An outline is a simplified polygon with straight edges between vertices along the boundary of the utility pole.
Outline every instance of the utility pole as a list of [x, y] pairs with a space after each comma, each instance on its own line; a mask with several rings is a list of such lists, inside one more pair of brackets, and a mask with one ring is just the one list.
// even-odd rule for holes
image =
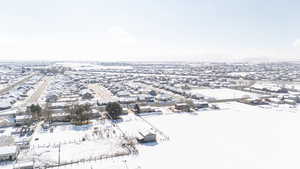
[[126, 169], [128, 169], [127, 163], [126, 162], [128, 161], [124, 160], [123, 162], [124, 162]]
[[58, 165], [60, 165], [60, 157], [61, 147], [61, 143], [59, 143], [59, 147], [58, 154], [59, 152], [58, 157]]
[[33, 154], [33, 168], [35, 165], [35, 159]]

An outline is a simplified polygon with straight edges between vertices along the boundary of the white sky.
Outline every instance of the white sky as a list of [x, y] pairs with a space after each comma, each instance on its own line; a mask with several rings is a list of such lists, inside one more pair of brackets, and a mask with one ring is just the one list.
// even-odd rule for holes
[[249, 61], [253, 60], [258, 61], [299, 60], [300, 48], [300, 22], [299, 1], [279, 1], [273, 0], [265, 2], [257, 0], [207, 0], [165, 1], [113, 0], [109, 1], [99, 0], [89, 0], [85, 1], [73, 0], [53, 0], [49, 1], [33, 0], [9, 0], [11, 1], [0, 1], [0, 60], [81, 60], [112, 61]]

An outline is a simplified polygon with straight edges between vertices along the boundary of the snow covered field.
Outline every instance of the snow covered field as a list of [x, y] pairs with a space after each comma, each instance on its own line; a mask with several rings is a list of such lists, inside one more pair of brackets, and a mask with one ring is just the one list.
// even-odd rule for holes
[[57, 163], [59, 151], [60, 151], [60, 159], [62, 163], [67, 162], [78, 161], [84, 159], [99, 157], [99, 158], [104, 155], [127, 154], [128, 150], [121, 146], [124, 141], [123, 137], [121, 136], [123, 134], [108, 121], [103, 122], [94, 122], [94, 124], [86, 125], [82, 126], [66, 125], [61, 125], [54, 127], [52, 133], [50, 129], [44, 130], [40, 126], [34, 134], [31, 143], [31, 147], [30, 151], [22, 154], [21, 158], [24, 160], [28, 157], [35, 156], [36, 161], [43, 163], [53, 164]]
[[257, 97], [261, 95], [252, 93], [248, 92], [245, 92], [237, 90], [230, 89], [224, 88], [220, 88], [222, 89], [194, 89], [190, 90], [191, 94], [200, 94], [206, 96], [204, 97], [214, 98], [218, 100], [227, 99], [241, 98], [248, 97]]
[[[280, 105], [277, 107], [266, 107], [266, 108], [233, 102], [227, 103], [219, 103], [221, 110], [213, 110], [197, 112], [192, 114], [188, 113], [164, 113], [160, 115], [144, 116], [145, 119], [169, 136], [171, 140], [150, 144], [138, 145], [139, 155], [127, 156], [104, 160], [86, 162], [59, 167], [60, 169], [93, 168], [115, 169], [120, 168], [139, 169], [170, 168], [183, 169], [181, 168], [196, 169], [202, 168], [209, 169], [262, 169], [280, 169], [285, 168], [292, 169], [296, 169], [300, 168], [298, 157], [300, 150], [300, 137], [299, 133], [300, 125], [300, 107], [293, 108], [288, 105]], [[114, 149], [121, 150], [114, 143], [106, 139], [99, 141], [87, 141], [80, 144], [68, 144], [62, 146], [62, 160], [74, 160], [96, 155], [100, 152], [108, 152]], [[92, 127], [82, 128], [73, 128], [73, 126], [62, 126], [54, 128], [53, 135], [41, 132], [37, 135], [39, 139], [35, 144], [55, 144], [63, 138], [69, 138], [69, 140], [78, 139], [92, 134]], [[119, 123], [120, 128], [127, 134], [133, 136], [140, 129], [149, 128], [149, 126], [133, 115], [124, 116], [124, 121]], [[46, 159], [53, 161], [57, 161], [58, 147], [49, 150], [41, 148], [35, 153]]]
[[108, 169], [117, 168], [130, 168], [135, 169], [140, 168], [144, 169], [163, 168], [181, 168], [196, 169], [202, 168], [209, 169], [262, 169], [281, 169], [283, 168], [296, 169], [300, 168], [298, 157], [300, 150], [300, 138], [299, 134], [300, 122], [300, 107], [295, 108], [291, 108], [287, 106], [282, 106], [275, 108], [268, 109], [237, 103], [220, 103], [221, 110], [207, 111], [198, 112], [196, 115], [187, 113], [151, 116], [145, 118], [170, 137], [170, 141], [160, 143], [152, 145], [138, 145], [139, 152], [139, 156], [125, 157], [105, 161], [94, 162], [62, 167], [60, 168], [104, 168]]
[[[279, 169], [284, 168], [295, 169], [300, 167], [298, 160], [298, 153], [300, 149], [300, 137], [298, 133], [300, 126], [300, 114], [299, 106], [297, 109], [284, 107], [273, 109], [267, 109], [246, 105], [238, 103], [219, 104], [225, 110], [200, 112], [198, 115], [182, 114], [146, 118], [152, 123], [169, 135], [172, 140], [168, 143], [163, 144], [154, 147], [154, 150], [142, 152], [140, 161], [144, 161], [143, 168], [194, 168], [219, 169], [226, 168], [237, 169], [241, 168], [246, 169], [266, 168]], [[151, 162], [160, 160], [159, 164]]]

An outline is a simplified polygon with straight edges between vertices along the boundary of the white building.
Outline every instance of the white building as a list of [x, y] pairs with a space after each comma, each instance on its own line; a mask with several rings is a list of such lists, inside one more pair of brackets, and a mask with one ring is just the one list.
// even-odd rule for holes
[[30, 115], [17, 115], [15, 119], [16, 119], [16, 125], [22, 125], [27, 124], [25, 123], [32, 120], [32, 116]]
[[9, 146], [1, 146], [0, 149], [0, 161], [8, 161], [6, 160], [12, 161], [16, 159], [18, 153], [18, 149], [16, 145], [11, 145]]

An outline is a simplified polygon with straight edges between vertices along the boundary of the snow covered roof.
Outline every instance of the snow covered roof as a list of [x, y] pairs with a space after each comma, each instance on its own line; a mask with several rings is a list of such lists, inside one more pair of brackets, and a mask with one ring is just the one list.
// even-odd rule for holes
[[79, 95], [83, 95], [89, 93], [93, 93], [88, 89], [84, 89], [79, 92], [81, 94]]
[[131, 94], [127, 91], [121, 91], [116, 94], [119, 96], [129, 96]]
[[167, 100], [171, 98], [169, 95], [165, 94], [160, 94], [156, 96], [156, 99], [165, 100]]
[[8, 136], [4, 135], [0, 137], [0, 147], [13, 145], [14, 143], [14, 138], [12, 136]]
[[17, 113], [17, 109], [13, 108], [12, 109], [0, 111], [0, 116], [4, 116], [13, 115]]
[[3, 109], [7, 109], [11, 107], [11, 104], [7, 101], [1, 100], [0, 103], [0, 110], [2, 108]]
[[33, 118], [32, 117], [32, 115], [18, 115], [15, 117], [16, 121], [24, 120]]
[[143, 129], [138, 132], [138, 133], [143, 136], [151, 135], [155, 133], [150, 129]]
[[209, 103], [205, 101], [201, 101], [195, 100], [192, 102], [195, 104], [207, 104]]
[[1, 156], [9, 154], [16, 154], [17, 152], [17, 146], [15, 145], [11, 145], [13, 146], [4, 146], [0, 147], [0, 156]]
[[8, 126], [14, 124], [14, 122], [13, 118], [7, 117], [0, 117], [0, 127], [4, 126]]
[[119, 100], [121, 102], [133, 102], [137, 101], [137, 98], [135, 97], [120, 97]]

